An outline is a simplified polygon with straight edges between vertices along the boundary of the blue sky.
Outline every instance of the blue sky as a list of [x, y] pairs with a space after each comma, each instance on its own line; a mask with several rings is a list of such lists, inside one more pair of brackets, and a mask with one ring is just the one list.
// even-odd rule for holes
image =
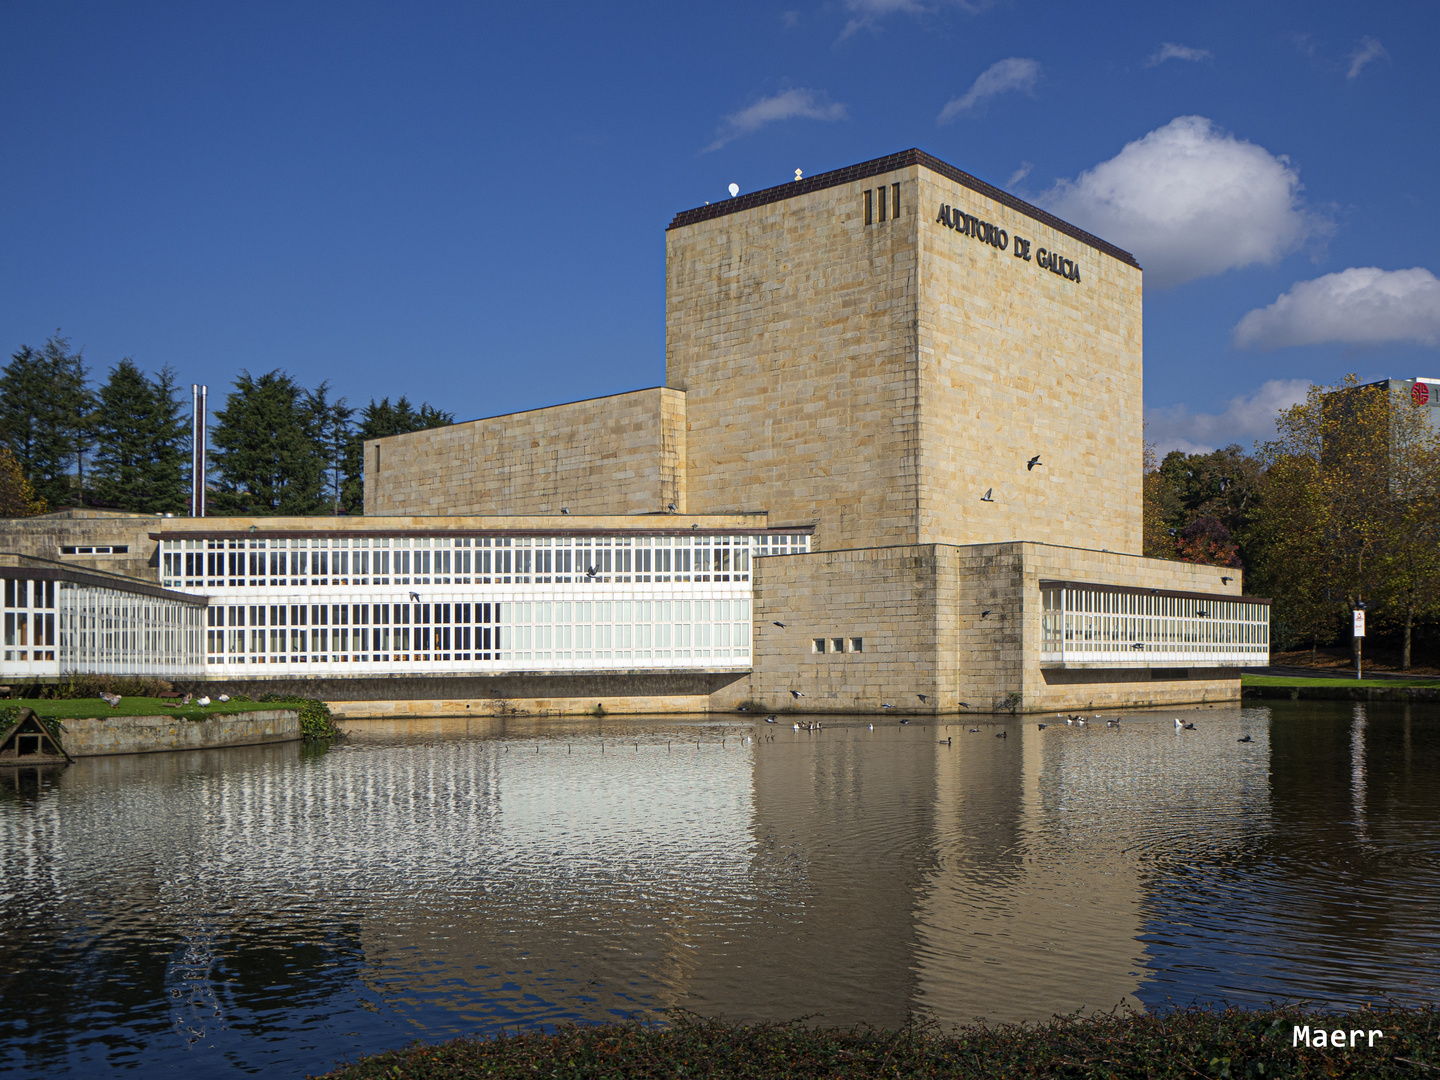
[[403, 393], [472, 418], [663, 383], [663, 229], [676, 211], [745, 191], [916, 146], [1135, 250], [1146, 269], [1146, 405], [1158, 443], [1200, 448], [1265, 436], [1274, 410], [1315, 380], [1440, 374], [1439, 96], [1433, 78], [1440, 8], [1432, 4], [965, 4], [933, 0], [842, 0], [815, 4], [741, 5], [0, 4], [0, 247], [0, 341], [6, 353], [62, 329], [100, 375], [121, 357], [209, 384], [216, 407], [238, 370], [285, 369], [310, 386], [325, 380], [354, 404]]

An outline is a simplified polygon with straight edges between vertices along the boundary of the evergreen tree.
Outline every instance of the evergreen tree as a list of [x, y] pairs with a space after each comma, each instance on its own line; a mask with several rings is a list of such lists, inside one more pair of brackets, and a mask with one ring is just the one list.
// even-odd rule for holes
[[87, 386], [87, 370], [79, 353], [70, 353], [68, 340], [56, 333], [39, 351], [23, 344], [0, 374], [0, 441], [11, 450], [38, 497], [56, 506], [73, 505], [84, 496], [84, 459], [90, 443], [90, 424], [95, 400]]
[[363, 477], [364, 445], [366, 441], [431, 428], [447, 426], [454, 423], [454, 414], [437, 409], [424, 402], [417, 411], [403, 395], [392, 405], [388, 396], [378, 403], [373, 400], [361, 411], [359, 423], [353, 426], [344, 457], [344, 477], [341, 493], [342, 505], [351, 513], [363, 513]]
[[323, 463], [324, 479], [323, 486], [330, 513], [337, 514], [344, 511], [342, 500], [348, 447], [352, 434], [354, 409], [348, 406], [346, 399], [341, 398], [333, 403], [329, 401], [329, 386], [328, 381], [307, 394], [307, 405], [319, 445]]
[[188, 500], [184, 469], [189, 439], [187, 418], [182, 414], [173, 370], [166, 368], [152, 381], [130, 359], [125, 358], [111, 370], [109, 379], [100, 390], [95, 419], [94, 491], [100, 502], [132, 512], [182, 512]]
[[214, 469], [218, 476], [213, 502], [216, 512], [241, 515], [306, 515], [324, 512], [324, 458], [321, 452], [315, 420], [306, 392], [288, 375], [277, 369], [255, 378], [246, 370], [234, 381], [235, 390], [227, 395], [225, 408], [217, 413], [212, 439], [215, 446]]

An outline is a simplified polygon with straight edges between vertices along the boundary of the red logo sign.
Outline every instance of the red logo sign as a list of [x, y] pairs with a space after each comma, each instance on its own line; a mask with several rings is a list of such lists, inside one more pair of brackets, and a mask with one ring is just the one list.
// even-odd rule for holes
[[1428, 385], [1417, 381], [1412, 388], [1412, 400], [1417, 405], [1424, 405], [1428, 403], [1430, 396], [1430, 391]]

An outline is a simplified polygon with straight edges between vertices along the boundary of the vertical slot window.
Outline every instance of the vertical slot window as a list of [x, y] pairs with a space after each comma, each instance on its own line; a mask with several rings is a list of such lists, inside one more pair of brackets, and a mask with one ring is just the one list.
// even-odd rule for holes
[[891, 185], [891, 217], [897, 220], [900, 216], [900, 185], [898, 182]]
[[887, 187], [881, 186], [876, 189], [877, 207], [877, 221], [883, 224], [887, 219]]
[[873, 223], [874, 218], [873, 213], [873, 200], [874, 194], [872, 190], [867, 189], [863, 194], [863, 212], [864, 224], [868, 226]]

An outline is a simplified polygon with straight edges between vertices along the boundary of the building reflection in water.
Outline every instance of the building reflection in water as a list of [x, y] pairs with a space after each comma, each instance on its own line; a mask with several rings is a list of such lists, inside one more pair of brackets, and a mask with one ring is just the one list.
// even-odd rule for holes
[[92, 760], [1, 788], [0, 995], [12, 1060], [62, 1073], [67, 1062], [154, 1060], [167, 1047], [209, 1046], [233, 1060], [314, 1070], [343, 1053], [466, 1032], [685, 1009], [743, 1019], [810, 1017], [819, 1022], [897, 1024], [912, 1010], [945, 1021], [1042, 1019], [1056, 1012], [1196, 999], [1298, 997], [1337, 1002], [1434, 994], [1439, 916], [1420, 900], [1437, 886], [1437, 725], [1406, 713], [1309, 708], [1192, 712], [1198, 731], [1175, 731], [1169, 715], [1126, 718], [1119, 729], [1013, 720], [1004, 725], [839, 724], [814, 732], [707, 724], [464, 720], [363, 725], [350, 743], [322, 752], [295, 746]]

